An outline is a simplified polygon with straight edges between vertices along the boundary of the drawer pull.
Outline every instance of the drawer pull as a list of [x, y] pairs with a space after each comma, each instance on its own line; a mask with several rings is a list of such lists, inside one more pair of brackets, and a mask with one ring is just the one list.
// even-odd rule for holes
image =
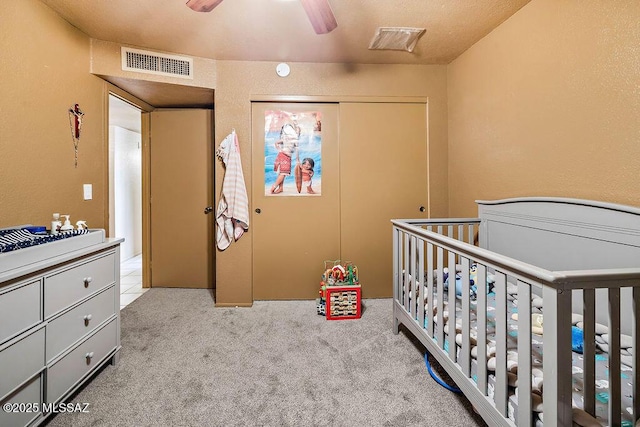
[[87, 277], [83, 279], [85, 288], [88, 288], [90, 283], [91, 283], [93, 279], [91, 278], [93, 277]]
[[86, 362], [88, 366], [91, 362], [91, 360], [94, 356], [94, 352], [90, 352], [88, 353], [87, 353], [85, 357], [86, 357]]
[[92, 319], [92, 315], [90, 314], [86, 315], [85, 315], [83, 319], [84, 319], [85, 326], [88, 326], [91, 319]]

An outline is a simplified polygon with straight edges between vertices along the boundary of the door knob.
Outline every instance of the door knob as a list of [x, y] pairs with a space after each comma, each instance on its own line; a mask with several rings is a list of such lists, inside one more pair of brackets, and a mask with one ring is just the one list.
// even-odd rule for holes
[[213, 207], [211, 206], [207, 206], [204, 210], [204, 214], [208, 214], [212, 212], [213, 211]]
[[255, 211], [258, 215], [259, 214], [261, 213], [261, 209], [260, 208], [256, 208]]
[[426, 208], [424, 206], [420, 206], [420, 209], [419, 207], [420, 212], [425, 212]]

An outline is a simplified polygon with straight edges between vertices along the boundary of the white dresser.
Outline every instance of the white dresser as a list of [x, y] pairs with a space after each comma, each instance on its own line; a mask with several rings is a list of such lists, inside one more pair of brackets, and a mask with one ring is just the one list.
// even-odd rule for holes
[[103, 230], [91, 230], [90, 233], [37, 246], [0, 254], [0, 426], [16, 426], [37, 425], [54, 412], [59, 412], [59, 406], [99, 368], [109, 362], [116, 364], [120, 348], [120, 244], [123, 239], [106, 239]]

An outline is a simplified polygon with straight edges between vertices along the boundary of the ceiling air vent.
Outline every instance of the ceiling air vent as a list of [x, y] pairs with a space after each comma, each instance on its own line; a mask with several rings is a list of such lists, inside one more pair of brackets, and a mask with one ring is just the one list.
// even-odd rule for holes
[[418, 40], [424, 33], [426, 30], [423, 28], [401, 27], [379, 27], [370, 42], [369, 49], [376, 50], [403, 50], [411, 53], [415, 47]]
[[193, 58], [173, 55], [162, 54], [154, 52], [123, 47], [121, 48], [122, 64], [122, 70], [185, 78], [189, 79], [193, 79]]

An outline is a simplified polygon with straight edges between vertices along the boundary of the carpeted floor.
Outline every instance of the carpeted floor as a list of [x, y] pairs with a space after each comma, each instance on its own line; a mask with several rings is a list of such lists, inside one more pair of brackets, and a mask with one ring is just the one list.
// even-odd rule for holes
[[89, 403], [89, 413], [59, 414], [48, 421], [47, 426], [430, 426], [461, 426], [484, 425], [464, 397], [447, 391], [430, 377], [424, 365], [423, 348], [404, 333], [392, 335], [392, 307], [390, 299], [363, 300], [363, 317], [358, 320], [329, 321], [316, 314], [315, 301], [257, 301], [252, 308], [215, 308], [211, 291], [203, 290], [153, 288], [121, 311], [122, 345], [120, 363], [116, 366], [109, 365], [76, 395], [71, 401]]

